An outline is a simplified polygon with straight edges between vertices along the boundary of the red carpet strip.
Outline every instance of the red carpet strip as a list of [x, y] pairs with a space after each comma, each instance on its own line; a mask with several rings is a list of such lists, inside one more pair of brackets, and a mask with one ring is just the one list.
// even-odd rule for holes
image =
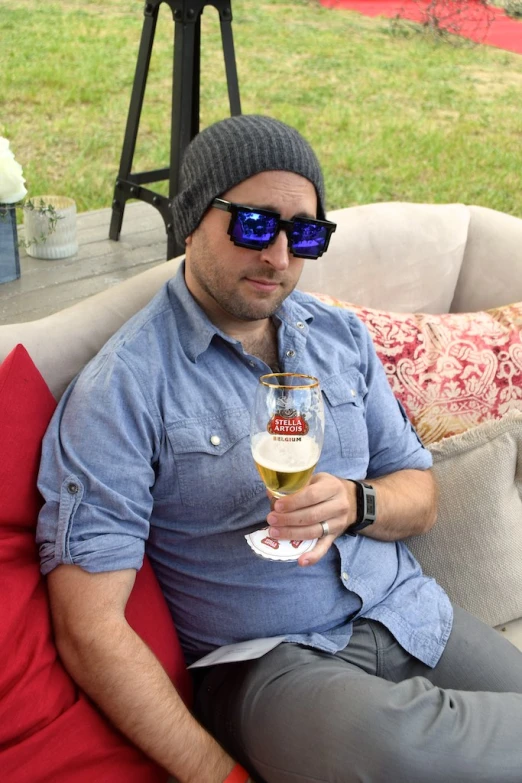
[[[507, 50], [515, 53], [522, 54], [522, 20], [515, 19], [506, 15], [503, 9], [490, 6], [488, 12], [492, 20], [490, 26], [486, 29], [485, 17], [480, 13], [482, 9], [477, 6], [477, 11], [469, 13], [470, 20], [459, 19], [459, 35], [474, 41]], [[340, 8], [356, 11], [366, 16], [372, 17], [381, 16], [392, 18], [398, 15], [405, 19], [416, 22], [423, 22], [423, 10], [428, 7], [429, 2], [415, 2], [411, 0], [319, 0], [323, 6], [331, 8]]]

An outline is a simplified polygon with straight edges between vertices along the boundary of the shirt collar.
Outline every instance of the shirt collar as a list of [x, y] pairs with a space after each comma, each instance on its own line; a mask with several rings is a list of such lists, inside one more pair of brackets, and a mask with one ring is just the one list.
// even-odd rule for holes
[[305, 300], [307, 295], [299, 291], [293, 291], [287, 298], [276, 312], [275, 317], [291, 329], [302, 330], [302, 324], [305, 323], [309, 325], [314, 319], [313, 313], [305, 306]]
[[[186, 286], [185, 277], [185, 262], [182, 262], [176, 274], [167, 284], [171, 304], [174, 310], [181, 313], [178, 330], [181, 347], [187, 356], [194, 362], [207, 350], [213, 338], [217, 336], [232, 345], [240, 345], [239, 341], [229, 336], [214, 325], [196, 301]], [[289, 327], [298, 329], [297, 323], [310, 323], [313, 319], [312, 313], [298, 301], [299, 293], [293, 292], [283, 303], [274, 315], [277, 319]]]

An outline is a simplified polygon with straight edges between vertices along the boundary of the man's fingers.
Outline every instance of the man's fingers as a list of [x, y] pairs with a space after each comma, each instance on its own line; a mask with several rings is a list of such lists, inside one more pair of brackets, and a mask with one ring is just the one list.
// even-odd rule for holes
[[304, 567], [313, 565], [316, 563], [327, 553], [331, 546], [333, 541], [333, 536], [329, 535], [319, 539], [315, 546], [311, 551], [304, 554], [299, 557], [298, 562], [299, 565]]
[[[275, 514], [271, 512], [267, 517], [268, 524], [275, 529], [280, 531], [279, 537], [284, 538], [290, 530], [294, 533], [298, 531], [300, 532], [306, 528], [314, 528], [316, 532], [318, 524], [331, 516], [327, 506], [323, 510], [316, 513], [309, 513], [305, 516], [300, 516], [297, 511], [295, 514], [281, 515]], [[318, 537], [315, 533], [312, 537]], [[283, 531], [285, 536], [282, 535]]]
[[332, 498], [337, 490], [337, 486], [332, 482], [327, 481], [331, 478], [328, 474], [320, 473], [313, 475], [308, 484], [302, 489], [297, 492], [282, 498], [276, 499], [272, 507], [276, 512], [283, 513], [288, 513], [313, 506], [326, 500]]
[[298, 538], [304, 533], [303, 537], [313, 538], [320, 537], [322, 533], [320, 523], [327, 521], [330, 527], [330, 532], [340, 534], [342, 530], [342, 525], [337, 504], [331, 501], [326, 501], [317, 505], [301, 510], [284, 514], [272, 511], [267, 516], [267, 522], [271, 529], [280, 532], [273, 537], [288, 538], [289, 532], [292, 537]]
[[[289, 526], [285, 527], [277, 526], [270, 526], [268, 532], [270, 536], [275, 539], [286, 540], [307, 540], [324, 537], [322, 526], [318, 522], [311, 525], [299, 526]], [[333, 524], [328, 523], [330, 528], [329, 532], [335, 538], [336, 534], [333, 528]]]
[[312, 565], [323, 557], [330, 547], [333, 540], [344, 533], [346, 529], [349, 506], [345, 484], [341, 480], [326, 473], [314, 474], [308, 486], [294, 495], [277, 500], [267, 517], [269, 528], [269, 534], [272, 538], [282, 540], [301, 540], [320, 539], [312, 551], [303, 555], [297, 561], [303, 565]]

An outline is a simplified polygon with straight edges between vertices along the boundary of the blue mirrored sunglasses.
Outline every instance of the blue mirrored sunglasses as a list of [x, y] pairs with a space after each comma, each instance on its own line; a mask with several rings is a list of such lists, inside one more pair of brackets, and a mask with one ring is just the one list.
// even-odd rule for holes
[[275, 241], [278, 234], [282, 229], [286, 233], [290, 252], [296, 257], [302, 258], [317, 259], [326, 251], [332, 234], [336, 228], [336, 224], [329, 221], [300, 217], [296, 217], [290, 220], [283, 220], [278, 212], [236, 204], [216, 197], [210, 206], [232, 213], [228, 231], [231, 240], [235, 245], [255, 250], [260, 250], [267, 247]]

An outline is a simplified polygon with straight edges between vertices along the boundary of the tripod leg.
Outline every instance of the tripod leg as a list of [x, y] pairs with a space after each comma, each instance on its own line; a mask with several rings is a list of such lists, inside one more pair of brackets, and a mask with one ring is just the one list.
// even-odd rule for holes
[[147, 2], [144, 13], [144, 21], [130, 103], [120, 163], [118, 179], [116, 183], [112, 205], [112, 213], [109, 234], [110, 239], [118, 241], [121, 230], [127, 196], [123, 189], [119, 185], [119, 180], [127, 180], [131, 172], [146, 85], [157, 21], [159, 5]]
[[220, 21], [222, 41], [228, 90], [230, 110], [232, 116], [241, 115], [241, 108], [238, 79], [233, 39], [232, 27], [231, 20], [232, 22], [231, 12], [226, 9], [220, 16]]
[[[199, 116], [199, 58], [200, 18], [196, 22], [188, 24], [175, 20], [174, 68], [171, 131], [171, 148], [169, 190], [169, 196], [171, 200], [178, 193], [180, 166], [183, 153], [193, 137], [198, 132]], [[184, 252], [184, 248], [176, 244], [173, 232], [167, 225], [168, 247], [168, 259]], [[196, 41], [199, 45], [196, 52]]]
[[[201, 13], [208, 4], [219, 10], [222, 40], [231, 115], [239, 115], [241, 111], [238, 82], [231, 25], [232, 19], [230, 0], [145, 0], [144, 21], [121, 158], [118, 178], [115, 185], [109, 236], [115, 241], [119, 238], [127, 199], [136, 198], [151, 204], [159, 210], [164, 220], [167, 236], [167, 259], [182, 253], [185, 248], [176, 244], [170, 202], [178, 194], [181, 159], [186, 148], [199, 131], [200, 85]], [[172, 11], [175, 24], [173, 90], [171, 126], [170, 167], [136, 174], [131, 172], [159, 9], [161, 3], [167, 4]], [[169, 198], [145, 187], [146, 184], [169, 180]]]
[[201, 70], [200, 66], [201, 50], [201, 14], [196, 23], [195, 28], [193, 52], [193, 76], [192, 103], [191, 132], [190, 136], [192, 140], [198, 134], [200, 125], [200, 74]]

